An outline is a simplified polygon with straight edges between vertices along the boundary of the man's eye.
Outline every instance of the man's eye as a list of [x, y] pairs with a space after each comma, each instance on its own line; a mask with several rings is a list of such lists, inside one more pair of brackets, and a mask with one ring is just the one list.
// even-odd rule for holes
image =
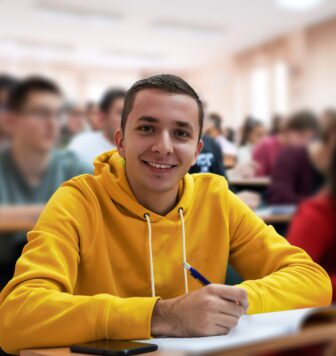
[[184, 130], [177, 130], [176, 129], [175, 134], [178, 137], [185, 138], [190, 136], [188, 132]]
[[154, 132], [154, 128], [152, 126], [144, 125], [145, 126], [141, 126], [137, 129], [140, 131], [145, 133], [149, 133]]

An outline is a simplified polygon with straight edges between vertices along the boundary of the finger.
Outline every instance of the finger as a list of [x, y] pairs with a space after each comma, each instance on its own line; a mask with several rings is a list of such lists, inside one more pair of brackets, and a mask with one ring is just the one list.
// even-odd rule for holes
[[231, 329], [231, 328], [235, 327], [238, 323], [240, 318], [238, 318], [235, 316], [230, 315], [221, 312], [220, 319], [219, 323]]
[[221, 323], [216, 323], [215, 325], [217, 328], [216, 335], [227, 335], [229, 332], [230, 330], [231, 329], [225, 326], [220, 324]]
[[221, 298], [237, 302], [243, 306], [246, 311], [248, 307], [247, 292], [242, 288], [231, 286], [218, 285], [214, 285], [217, 293]]
[[221, 302], [218, 307], [220, 309], [218, 309], [222, 314], [226, 314], [239, 318], [245, 313], [245, 310], [241, 305], [234, 302], [223, 299], [221, 299]]

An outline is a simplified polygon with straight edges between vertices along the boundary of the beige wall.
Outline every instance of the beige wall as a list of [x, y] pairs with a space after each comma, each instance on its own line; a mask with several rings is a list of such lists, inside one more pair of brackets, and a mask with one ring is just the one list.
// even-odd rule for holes
[[299, 30], [282, 37], [243, 52], [232, 55], [207, 67], [189, 71], [186, 75], [187, 79], [196, 86], [199, 92], [204, 94], [204, 99], [208, 102], [208, 111], [216, 111], [223, 115], [226, 123], [235, 127], [239, 126], [246, 115], [250, 114], [252, 110], [250, 77], [253, 70], [257, 68], [265, 68], [269, 73], [269, 117], [275, 112], [274, 67], [277, 62], [282, 61], [288, 66], [288, 106], [287, 113], [300, 108], [306, 107], [319, 111], [328, 106], [336, 106], [336, 18], [305, 29]]
[[[194, 86], [206, 103], [208, 111], [218, 111], [225, 119], [226, 124], [237, 127], [241, 124], [243, 118], [252, 112], [251, 84], [250, 79], [252, 71], [257, 68], [266, 68], [269, 73], [269, 117], [275, 110], [274, 73], [275, 62], [282, 61], [288, 66], [289, 79], [288, 84], [288, 112], [304, 107], [320, 110], [328, 106], [336, 106], [336, 18], [330, 20], [305, 29], [299, 30], [282, 37], [243, 52], [229, 55], [219, 59], [211, 64], [201, 68], [179, 72], [175, 70], [171, 72], [181, 75]], [[94, 91], [96, 97], [107, 87], [111, 86], [128, 87], [137, 80], [148, 75], [156, 73], [158, 71], [120, 69], [93, 67], [68, 63], [51, 63], [44, 61], [22, 60], [15, 60], [0, 57], [0, 71], [8, 72], [20, 76], [36, 73], [47, 75], [58, 80], [61, 84], [69, 98], [81, 101], [91, 99]], [[169, 72], [168, 68], [163, 72]]]

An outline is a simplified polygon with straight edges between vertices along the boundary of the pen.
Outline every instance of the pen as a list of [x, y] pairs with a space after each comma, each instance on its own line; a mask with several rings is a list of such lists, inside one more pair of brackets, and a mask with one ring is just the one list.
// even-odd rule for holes
[[[206, 279], [202, 274], [192, 267], [191, 266], [191, 265], [187, 263], [183, 263], [184, 267], [185, 268], [189, 271], [192, 277], [196, 279], [204, 286], [211, 284], [211, 282]], [[234, 302], [236, 304], [240, 304], [240, 303], [236, 301], [231, 301]]]
[[196, 279], [204, 286], [210, 284], [211, 282], [209, 281], [200, 273], [190, 265], [188, 263], [184, 263], [184, 268], [186, 268], [190, 273], [192, 277]]

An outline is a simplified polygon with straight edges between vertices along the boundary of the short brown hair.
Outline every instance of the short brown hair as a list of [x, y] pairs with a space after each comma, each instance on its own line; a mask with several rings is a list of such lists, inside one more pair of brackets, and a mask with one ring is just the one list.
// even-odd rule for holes
[[198, 95], [192, 87], [185, 81], [181, 78], [177, 76], [169, 74], [163, 74], [157, 75], [138, 81], [127, 91], [125, 98], [123, 110], [121, 120], [121, 128], [123, 132], [125, 131], [126, 121], [127, 123], [127, 118], [133, 107], [134, 101], [137, 93], [143, 90], [148, 89], [157, 89], [165, 92], [179, 94], [183, 94], [192, 97], [196, 102], [198, 106], [199, 116], [199, 124], [200, 128], [199, 139], [201, 138], [203, 126], [204, 114], [203, 105]]

